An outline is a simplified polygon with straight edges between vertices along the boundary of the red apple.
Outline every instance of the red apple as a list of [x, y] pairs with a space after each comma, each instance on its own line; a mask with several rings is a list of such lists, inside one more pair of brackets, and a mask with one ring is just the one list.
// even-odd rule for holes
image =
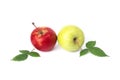
[[48, 27], [36, 27], [34, 23], [32, 23], [36, 28], [32, 31], [31, 36], [31, 41], [34, 47], [39, 50], [42, 51], [51, 51], [54, 47], [56, 43], [57, 39], [56, 33], [50, 28]]

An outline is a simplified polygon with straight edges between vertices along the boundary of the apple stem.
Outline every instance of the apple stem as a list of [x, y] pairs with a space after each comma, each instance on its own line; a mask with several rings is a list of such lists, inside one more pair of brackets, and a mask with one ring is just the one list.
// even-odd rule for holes
[[76, 43], [77, 42], [77, 38], [76, 37], [72, 40]]
[[32, 24], [36, 29], [37, 27], [33, 21]]
[[75, 44], [79, 44], [79, 42], [77, 38], [78, 37], [74, 37], [74, 39], [73, 40]]

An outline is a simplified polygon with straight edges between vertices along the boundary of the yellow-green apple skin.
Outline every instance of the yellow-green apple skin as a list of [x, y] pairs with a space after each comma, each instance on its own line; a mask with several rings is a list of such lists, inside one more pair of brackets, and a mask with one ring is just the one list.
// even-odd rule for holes
[[66, 25], [68, 26], [64, 26], [62, 30], [61, 28], [61, 30], [58, 34], [58, 44], [64, 49], [68, 51], [75, 52], [73, 51], [78, 51], [82, 46], [84, 42], [84, 34], [82, 30], [78, 27], [74, 25]]

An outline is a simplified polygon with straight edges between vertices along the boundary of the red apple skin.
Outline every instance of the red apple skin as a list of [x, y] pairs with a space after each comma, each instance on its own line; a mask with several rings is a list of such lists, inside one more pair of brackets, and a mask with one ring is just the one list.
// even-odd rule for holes
[[51, 51], [54, 47], [56, 43], [57, 39], [56, 33], [50, 28], [48, 27], [38, 27], [34, 29], [31, 34], [31, 41], [34, 47], [39, 50], [42, 51]]

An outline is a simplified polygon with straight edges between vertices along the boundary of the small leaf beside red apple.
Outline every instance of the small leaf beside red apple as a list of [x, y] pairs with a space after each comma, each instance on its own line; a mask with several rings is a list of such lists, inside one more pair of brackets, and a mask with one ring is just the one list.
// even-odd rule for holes
[[22, 61], [27, 59], [28, 55], [26, 54], [19, 54], [12, 59], [12, 60], [17, 61]]
[[27, 50], [20, 50], [18, 51], [22, 54], [19, 54], [12, 59], [14, 61], [23, 61], [27, 59], [29, 55], [33, 57], [40, 57], [39, 53], [36, 52], [32, 50], [31, 52]]
[[33, 51], [29, 53], [30, 56], [35, 57], [40, 57], [39, 53]]

